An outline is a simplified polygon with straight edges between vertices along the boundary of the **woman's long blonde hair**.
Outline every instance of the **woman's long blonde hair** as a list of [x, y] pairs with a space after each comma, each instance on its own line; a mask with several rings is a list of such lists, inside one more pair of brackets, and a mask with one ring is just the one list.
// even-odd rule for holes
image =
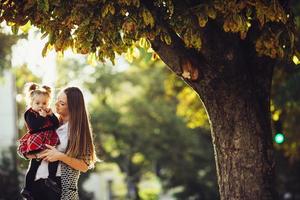
[[95, 151], [95, 147], [93, 141], [92, 131], [87, 111], [86, 111], [84, 99], [83, 95], [80, 89], [76, 87], [69, 87], [64, 90], [65, 95], [66, 93], [69, 115], [69, 131], [70, 135], [67, 150], [67, 155], [77, 158], [82, 159], [86, 162], [89, 167], [93, 167], [96, 161], [97, 161], [97, 157]]

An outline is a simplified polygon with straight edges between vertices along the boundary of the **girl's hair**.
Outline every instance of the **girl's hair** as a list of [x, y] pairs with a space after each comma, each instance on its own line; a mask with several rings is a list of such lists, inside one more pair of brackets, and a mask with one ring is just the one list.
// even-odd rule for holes
[[25, 84], [25, 88], [27, 103], [30, 104], [33, 100], [36, 95], [44, 95], [49, 97], [50, 99], [51, 93], [51, 89], [50, 87], [45, 85], [41, 86], [35, 83], [31, 82]]
[[67, 150], [67, 155], [84, 160], [89, 167], [94, 167], [95, 162], [97, 161], [97, 157], [95, 151], [94, 143], [93, 142], [92, 131], [87, 112], [85, 106], [84, 98], [82, 93], [80, 89], [76, 87], [69, 87], [63, 90], [67, 97], [67, 101], [69, 114], [69, 131], [70, 135]]

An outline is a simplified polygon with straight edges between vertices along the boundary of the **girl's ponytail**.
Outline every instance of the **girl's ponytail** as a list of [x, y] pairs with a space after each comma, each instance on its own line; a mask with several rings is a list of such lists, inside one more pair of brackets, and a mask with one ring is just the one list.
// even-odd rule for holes
[[42, 87], [45, 91], [46, 92], [49, 94], [49, 97], [52, 91], [50, 87], [45, 85], [42, 86]]
[[28, 83], [26, 83], [25, 86], [25, 90], [30, 93], [38, 88], [38, 85], [36, 83], [30, 82]]

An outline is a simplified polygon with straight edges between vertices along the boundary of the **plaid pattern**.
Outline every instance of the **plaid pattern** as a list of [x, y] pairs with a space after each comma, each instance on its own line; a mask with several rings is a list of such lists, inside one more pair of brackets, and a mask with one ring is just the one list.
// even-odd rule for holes
[[46, 149], [45, 143], [52, 146], [56, 146], [60, 143], [59, 138], [55, 130], [55, 119], [57, 119], [58, 118], [53, 119], [53, 117], [47, 117], [39, 127], [39, 129], [35, 129], [31, 127], [27, 123], [27, 120], [32, 121], [36, 120], [38, 118], [39, 114], [31, 108], [26, 111], [24, 115], [26, 123], [26, 124], [25, 124], [28, 130], [26, 134], [22, 137], [19, 139], [18, 154], [25, 157], [24, 155], [33, 151], [38, 151]]
[[52, 145], [50, 146], [55, 146], [59, 144], [60, 143], [59, 140], [57, 133], [53, 130], [49, 130], [45, 131], [33, 134], [27, 133], [19, 140], [20, 143], [17, 151], [23, 155], [31, 152], [32, 151], [41, 150], [46, 149], [45, 144]]

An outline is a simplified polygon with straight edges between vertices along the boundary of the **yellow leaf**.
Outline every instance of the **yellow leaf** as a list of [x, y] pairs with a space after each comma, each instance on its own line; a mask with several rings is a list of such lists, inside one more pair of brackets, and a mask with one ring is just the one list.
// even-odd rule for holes
[[48, 51], [48, 47], [50, 43], [48, 42], [47, 42], [44, 47], [42, 51], [42, 56], [45, 57], [47, 55]]
[[140, 52], [138, 48], [134, 47], [133, 50], [132, 54], [134, 58], [138, 58], [140, 56]]
[[29, 20], [25, 25], [21, 26], [20, 28], [23, 33], [28, 33], [29, 29], [31, 28], [31, 24]]
[[277, 110], [273, 113], [272, 118], [274, 121], [278, 121], [280, 117], [281, 111], [282, 110]]
[[144, 38], [140, 38], [139, 42], [139, 46], [143, 48], [145, 47], [146, 43], [146, 39]]
[[208, 19], [207, 15], [200, 15], [199, 14], [198, 19], [199, 26], [203, 28], [203, 26], [204, 28], [206, 24], [208, 20]]
[[113, 15], [115, 14], [115, 7], [112, 5], [110, 5], [109, 8], [110, 13]]
[[215, 19], [217, 14], [216, 13], [216, 12], [213, 7], [209, 7], [207, 10], [207, 13], [208, 17], [212, 18], [210, 19]]
[[11, 29], [13, 33], [13, 34], [17, 35], [18, 34], [19, 26], [17, 25], [13, 25], [12, 27], [11, 25]]
[[132, 53], [131, 48], [129, 48], [126, 53], [125, 55], [125, 59], [129, 62], [132, 63], [133, 61], [133, 57]]
[[92, 66], [96, 66], [97, 64], [97, 60], [96, 55], [97, 54], [93, 53], [88, 55], [87, 60], [88, 64]]
[[146, 25], [150, 25], [151, 29], [154, 25], [154, 19], [152, 15], [149, 10], [144, 9], [142, 13], [143, 20]]
[[296, 65], [300, 64], [300, 60], [299, 59], [295, 54], [292, 59], [293, 61]]
[[169, 45], [171, 44], [171, 38], [169, 34], [164, 34], [164, 40], [168, 46]]

